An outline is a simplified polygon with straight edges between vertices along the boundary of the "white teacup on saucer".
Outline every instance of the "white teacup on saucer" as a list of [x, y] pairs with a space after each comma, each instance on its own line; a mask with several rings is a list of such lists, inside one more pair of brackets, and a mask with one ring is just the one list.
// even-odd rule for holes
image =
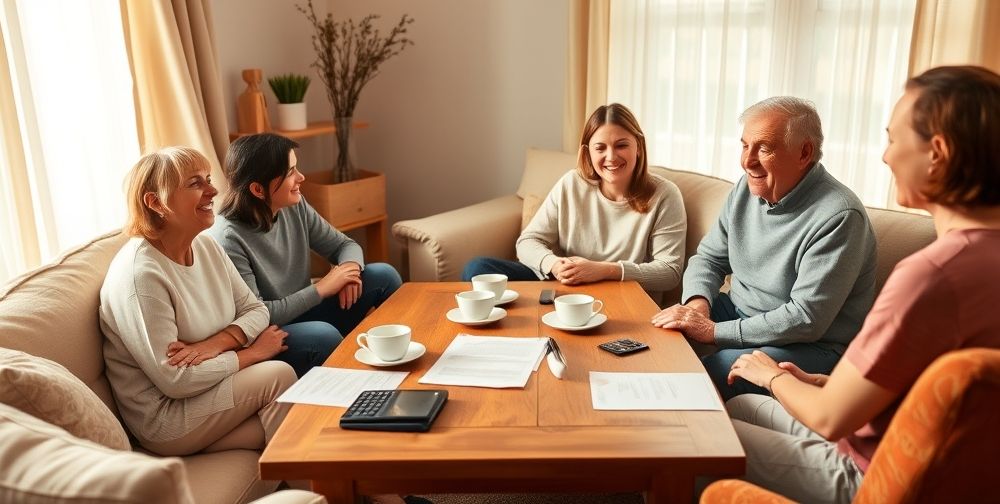
[[368, 331], [357, 336], [356, 341], [360, 347], [370, 352], [379, 359], [387, 362], [398, 361], [404, 357], [408, 350], [411, 339], [411, 330], [409, 326], [398, 324], [391, 324], [372, 327]]
[[554, 301], [555, 312], [562, 325], [575, 327], [587, 325], [594, 317], [600, 313], [603, 308], [603, 302], [585, 294], [570, 294], [557, 297]]
[[381, 367], [394, 366], [404, 364], [415, 360], [423, 355], [426, 351], [426, 347], [422, 344], [415, 341], [411, 341], [404, 355], [401, 359], [394, 361], [384, 361], [380, 359], [369, 350], [365, 348], [360, 348], [355, 352], [354, 357], [358, 361], [371, 366]]
[[504, 308], [494, 307], [486, 318], [479, 320], [472, 320], [465, 318], [461, 311], [457, 308], [449, 310], [446, 314], [447, 319], [453, 322], [470, 326], [476, 326], [488, 324], [503, 319], [508, 314]]

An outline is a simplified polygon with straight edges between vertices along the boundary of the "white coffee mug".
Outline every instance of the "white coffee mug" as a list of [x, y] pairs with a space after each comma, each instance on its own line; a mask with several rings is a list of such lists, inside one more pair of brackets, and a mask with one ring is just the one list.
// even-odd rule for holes
[[464, 319], [471, 321], [478, 321], [486, 319], [490, 314], [495, 304], [495, 295], [490, 291], [484, 291], [473, 290], [461, 292], [455, 295], [459, 309]]
[[393, 324], [372, 327], [368, 331], [357, 336], [357, 342], [359, 346], [368, 350], [382, 361], [394, 361], [402, 359], [408, 350], [411, 338], [411, 328], [405, 325]]
[[481, 291], [487, 291], [492, 292], [495, 296], [494, 304], [499, 302], [506, 290], [508, 277], [502, 274], [481, 274], [472, 277], [472, 285], [474, 290]]
[[586, 324], [597, 314], [603, 309], [603, 302], [595, 299], [591, 296], [583, 294], [570, 294], [557, 297], [554, 301], [555, 309], [558, 319], [564, 324], [571, 326], [582, 326]]

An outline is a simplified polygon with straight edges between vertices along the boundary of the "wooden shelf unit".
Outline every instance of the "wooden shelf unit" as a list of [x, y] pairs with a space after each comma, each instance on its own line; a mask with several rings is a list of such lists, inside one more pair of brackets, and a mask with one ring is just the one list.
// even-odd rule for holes
[[[333, 121], [316, 121], [308, 123], [306, 129], [298, 130], [285, 130], [273, 129], [269, 132], [281, 135], [294, 140], [335, 133], [336, 129]], [[357, 121], [352, 124], [352, 129], [367, 129], [370, 123]], [[229, 133], [230, 142], [240, 137], [250, 135], [255, 133], [237, 133]]]

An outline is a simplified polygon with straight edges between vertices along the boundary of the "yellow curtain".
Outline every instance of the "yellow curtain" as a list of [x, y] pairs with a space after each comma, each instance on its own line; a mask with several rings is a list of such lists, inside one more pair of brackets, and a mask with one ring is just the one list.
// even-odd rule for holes
[[0, 175], [4, 187], [0, 187], [0, 195], [11, 204], [5, 205], [12, 215], [6, 215], [10, 220], [9, 224], [15, 226], [17, 230], [19, 254], [0, 247], [9, 263], [0, 264], [0, 284], [15, 272], [22, 271], [30, 265], [38, 265], [41, 260], [40, 245], [36, 229], [34, 208], [31, 202], [32, 194], [27, 165], [15, 98], [9, 63], [6, 57], [7, 49], [2, 30], [0, 30], [0, 142], [0, 152], [3, 156], [0, 165], [4, 171]]
[[564, 133], [564, 151], [572, 153], [578, 152], [581, 131], [588, 116], [597, 107], [606, 103], [607, 97], [610, 0], [570, 0], [569, 49], [563, 129]]
[[134, 82], [137, 121], [141, 148], [145, 152], [172, 145], [183, 145], [196, 148], [209, 158], [217, 185], [225, 185], [220, 166], [229, 144], [227, 120], [212, 26], [210, 2], [202, 0], [121, 0], [125, 35]]
[[1000, 38], [992, 31], [1000, 27], [1000, 2], [993, 0], [918, 0], [916, 10], [910, 56], [910, 76], [915, 75], [935, 66], [961, 64], [972, 64], [986, 67], [1000, 73]]
[[[992, 0], [917, 0], [914, 27], [910, 50], [909, 75], [913, 76], [935, 66], [968, 64], [984, 66], [1000, 74], [1000, 38], [991, 32], [1000, 26], [1000, 1]], [[894, 178], [889, 188], [889, 208], [910, 211], [895, 202], [896, 186]]]

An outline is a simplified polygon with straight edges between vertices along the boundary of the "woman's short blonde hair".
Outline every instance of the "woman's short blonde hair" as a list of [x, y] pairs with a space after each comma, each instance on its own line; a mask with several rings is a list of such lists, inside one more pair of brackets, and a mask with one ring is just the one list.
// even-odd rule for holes
[[127, 177], [126, 199], [128, 207], [128, 220], [122, 232], [130, 236], [142, 236], [148, 239], [157, 238], [162, 228], [163, 218], [155, 211], [147, 206], [144, 200], [144, 194], [155, 193], [163, 205], [167, 209], [167, 200], [188, 175], [200, 169], [210, 169], [208, 159], [195, 149], [187, 147], [167, 147], [145, 155], [132, 167]]

